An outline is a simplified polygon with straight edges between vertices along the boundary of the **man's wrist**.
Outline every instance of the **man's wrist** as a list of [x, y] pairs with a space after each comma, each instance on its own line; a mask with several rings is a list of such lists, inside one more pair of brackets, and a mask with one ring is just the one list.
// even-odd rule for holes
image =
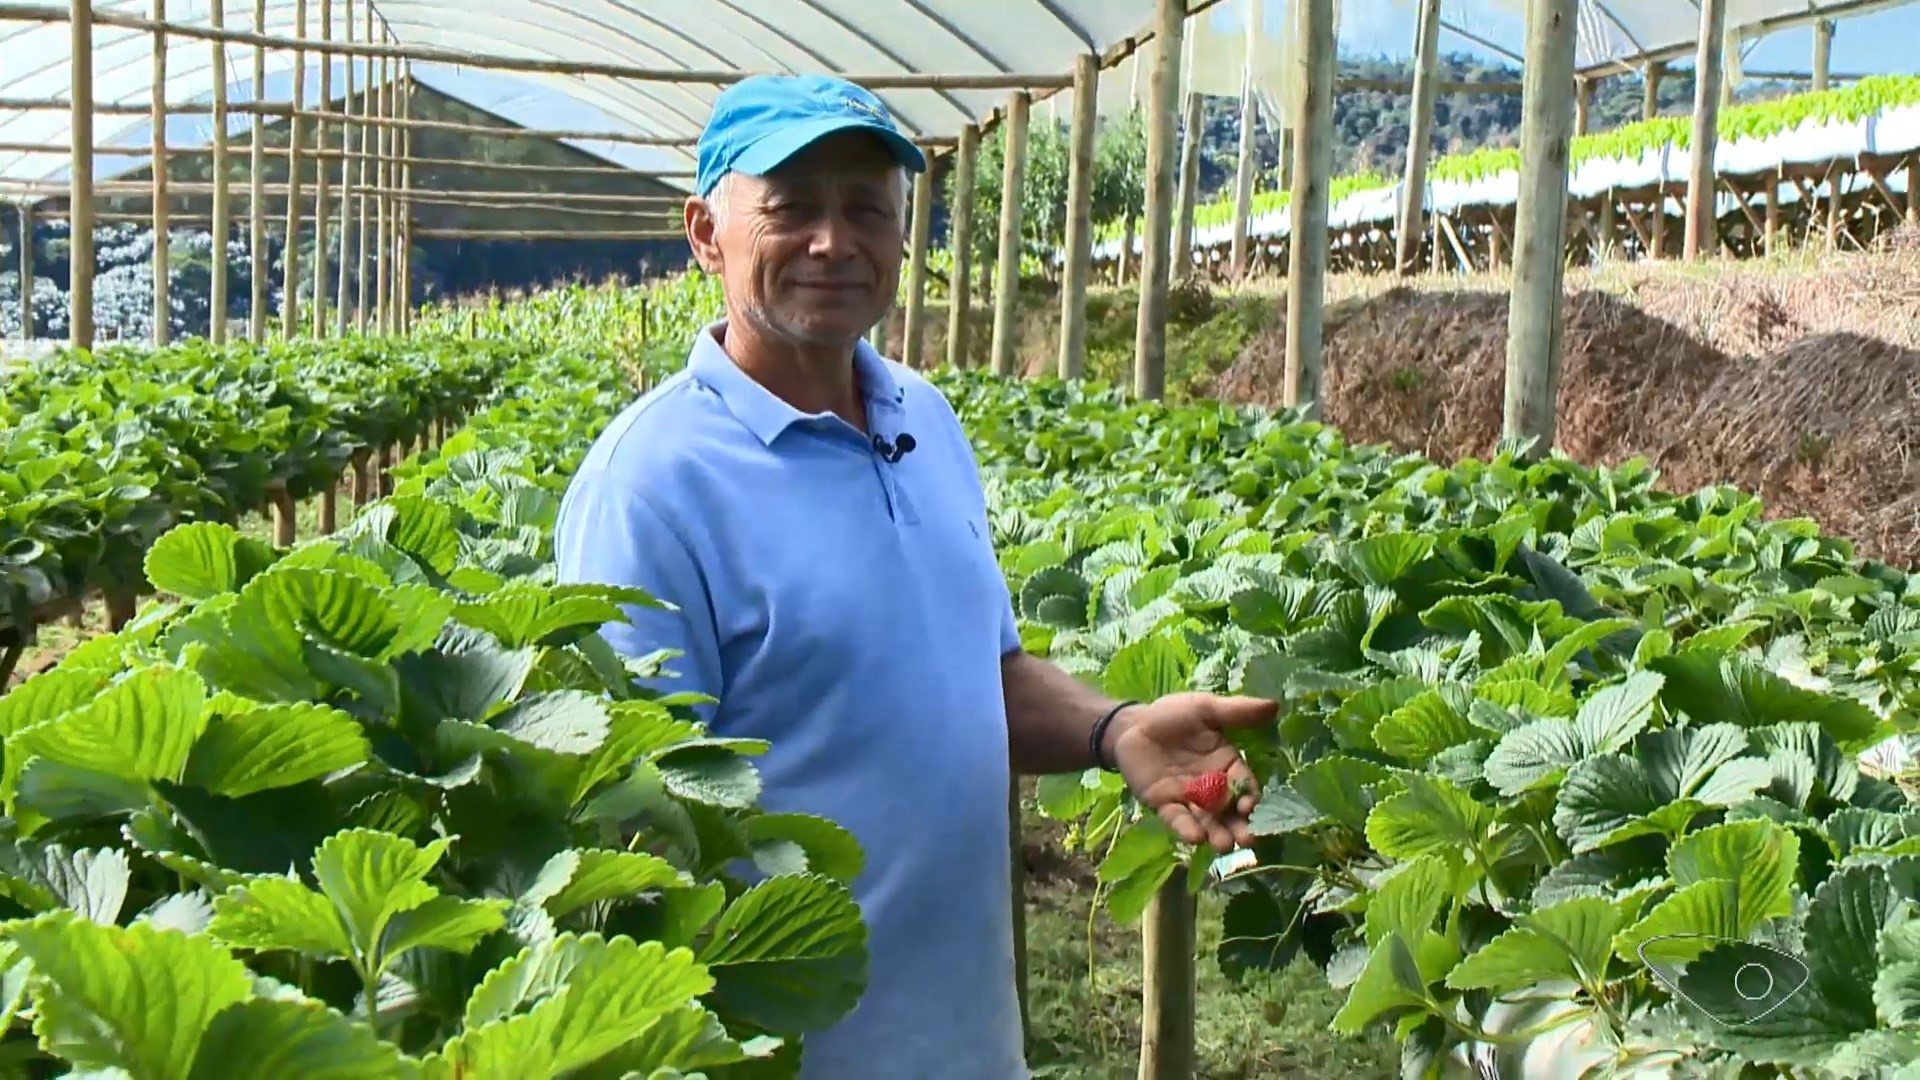
[[1094, 725], [1089, 734], [1089, 747], [1094, 767], [1110, 772], [1119, 772], [1115, 750], [1120, 736], [1128, 720], [1121, 715], [1138, 706], [1140, 702], [1122, 701], [1111, 706]]

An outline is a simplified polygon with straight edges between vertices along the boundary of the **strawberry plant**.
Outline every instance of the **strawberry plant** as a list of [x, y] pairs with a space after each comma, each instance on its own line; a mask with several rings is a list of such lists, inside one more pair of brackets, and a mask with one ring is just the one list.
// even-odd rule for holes
[[115, 346], [92, 352], [61, 352], [8, 372], [0, 391], [0, 654], [32, 642], [40, 613], [57, 601], [81, 599], [94, 590], [130, 596], [146, 590], [141, 561], [157, 538], [176, 524], [235, 521], [262, 508], [275, 488], [303, 500], [333, 485], [354, 455], [414, 440], [434, 422], [462, 415], [485, 396], [518, 349], [417, 338], [406, 342], [364, 340], [213, 347], [199, 340], [155, 351]]
[[639, 591], [553, 584], [549, 533], [568, 471], [626, 394], [600, 365], [560, 355], [514, 366], [494, 406], [443, 447], [406, 463], [395, 491], [334, 535], [281, 550], [213, 520], [174, 526], [152, 543], [141, 569], [173, 602], [152, 607], [120, 632], [94, 639], [1, 699], [0, 990], [8, 1026], [0, 1054], [23, 1068], [144, 1077], [794, 1076], [802, 1037], [850, 1011], [865, 985], [865, 929], [847, 886], [863, 862], [858, 844], [830, 821], [758, 809], [757, 740], [715, 737], [692, 718], [693, 697], [641, 692], [629, 676], [671, 658], [624, 662], [593, 631], [629, 605], [655, 602]]
[[1796, 1075], [1911, 1077], [1920, 1052], [1920, 806], [1879, 768], [1920, 703], [1920, 578], [1853, 558], [1847, 545], [1802, 521], [1765, 521], [1757, 500], [1726, 488], [1666, 495], [1641, 464], [1594, 470], [1557, 457], [1529, 463], [1514, 448], [1453, 467], [1345, 443], [1322, 426], [1217, 405], [1165, 408], [1091, 385], [1006, 386], [971, 373], [941, 373], [989, 474], [990, 515], [1028, 646], [1125, 698], [1199, 688], [1282, 700], [1278, 725], [1240, 744], [1263, 783], [1252, 850], [1222, 861], [1184, 847], [1154, 815], [1140, 814], [1115, 777], [1096, 772], [1044, 779], [1040, 799], [1096, 856], [1108, 911], [1130, 923], [1171, 874], [1226, 897], [1219, 964], [1231, 975], [1309, 960], [1346, 996], [1336, 1030], [1390, 1026], [1402, 1043], [1407, 1076], [1441, 1076], [1478, 1062], [1502, 1075], [1691, 1075], [1727, 1068]]

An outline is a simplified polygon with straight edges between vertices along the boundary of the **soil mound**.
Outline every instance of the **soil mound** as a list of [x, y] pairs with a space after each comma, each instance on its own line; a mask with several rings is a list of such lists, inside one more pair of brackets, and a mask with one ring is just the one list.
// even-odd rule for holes
[[[1556, 444], [1577, 460], [1612, 465], [1639, 455], [1661, 470], [1663, 488], [1679, 492], [1725, 482], [1760, 495], [1772, 516], [1805, 516], [1854, 541], [1859, 554], [1909, 568], [1920, 566], [1920, 240], [1910, 231], [1884, 256], [1856, 260], [1834, 271], [1787, 278], [1760, 270], [1701, 281], [1651, 269], [1624, 290], [1581, 289], [1567, 296]], [[1381, 442], [1442, 461], [1490, 455], [1502, 425], [1508, 307], [1504, 291], [1442, 290], [1403, 287], [1329, 306], [1325, 329], [1324, 414], [1356, 442]], [[1278, 406], [1282, 397], [1285, 320], [1250, 345], [1212, 388], [1219, 398]]]

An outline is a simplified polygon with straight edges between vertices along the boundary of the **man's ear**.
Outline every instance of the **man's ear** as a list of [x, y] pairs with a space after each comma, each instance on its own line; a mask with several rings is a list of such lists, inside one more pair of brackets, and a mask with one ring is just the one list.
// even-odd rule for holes
[[698, 197], [689, 197], [684, 205], [684, 220], [688, 241], [695, 257], [703, 270], [709, 273], [718, 273], [721, 265], [720, 252], [716, 237], [717, 225], [706, 201]]

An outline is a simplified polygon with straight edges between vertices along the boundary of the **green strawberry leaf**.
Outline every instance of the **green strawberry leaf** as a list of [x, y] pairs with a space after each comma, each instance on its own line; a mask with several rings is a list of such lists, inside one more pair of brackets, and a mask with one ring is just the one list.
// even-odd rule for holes
[[720, 916], [699, 956], [716, 980], [711, 1003], [720, 1013], [772, 1031], [799, 1031], [828, 1026], [850, 1012], [867, 986], [867, 930], [847, 886], [823, 875], [776, 877], [758, 883], [736, 898]]
[[258, 877], [236, 885], [213, 900], [214, 916], [208, 931], [216, 939], [232, 947], [262, 952], [289, 950], [322, 959], [355, 957], [355, 947], [331, 901], [294, 878]]
[[366, 762], [372, 753], [360, 723], [344, 712], [321, 704], [303, 703], [257, 706], [244, 711], [213, 716], [192, 749], [186, 768], [184, 782], [218, 795], [237, 798], [270, 788], [291, 786]]
[[217, 1051], [198, 1057], [189, 1080], [283, 1080], [293, 1076], [305, 1080], [412, 1080], [420, 1076], [420, 1067], [362, 1023], [355, 1022], [319, 1001], [257, 998], [230, 1005], [215, 1015], [202, 1042]]
[[252, 982], [246, 967], [205, 937], [158, 929], [148, 922], [124, 927], [95, 924], [68, 912], [54, 912], [7, 926], [3, 934], [34, 965], [29, 984], [39, 1014], [34, 1029], [42, 1049], [79, 1069], [115, 1071], [155, 1080], [185, 1080], [192, 1075], [209, 1026], [220, 1011], [252, 996]]

